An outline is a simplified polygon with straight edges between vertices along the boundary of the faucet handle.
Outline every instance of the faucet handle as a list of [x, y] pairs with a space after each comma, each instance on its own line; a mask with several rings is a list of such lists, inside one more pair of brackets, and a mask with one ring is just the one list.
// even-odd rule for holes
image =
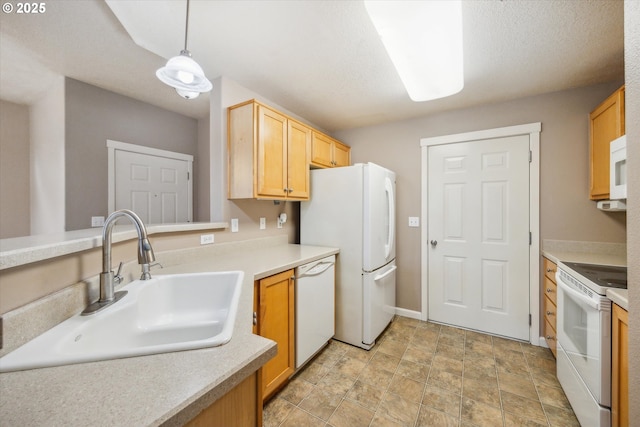
[[115, 284], [119, 284], [122, 282], [123, 278], [121, 275], [122, 267], [123, 267], [123, 263], [122, 260], [119, 264], [118, 269], [113, 279], [113, 281]]

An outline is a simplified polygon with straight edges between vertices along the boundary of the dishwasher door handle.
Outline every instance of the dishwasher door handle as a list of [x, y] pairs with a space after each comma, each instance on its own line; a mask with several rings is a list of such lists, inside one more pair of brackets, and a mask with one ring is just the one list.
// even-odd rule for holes
[[319, 262], [311, 268], [298, 276], [298, 279], [305, 277], [312, 277], [317, 276], [323, 273], [330, 268], [336, 263], [333, 262]]

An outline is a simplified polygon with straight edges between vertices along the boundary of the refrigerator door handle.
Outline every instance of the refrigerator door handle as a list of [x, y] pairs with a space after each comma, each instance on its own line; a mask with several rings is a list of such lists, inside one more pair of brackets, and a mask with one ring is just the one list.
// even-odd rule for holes
[[391, 180], [386, 176], [385, 183], [385, 191], [387, 196], [389, 224], [388, 225], [388, 239], [385, 245], [385, 258], [388, 259], [391, 252], [393, 248], [394, 241], [395, 227], [395, 206], [393, 186]]
[[393, 267], [386, 272], [382, 274], [375, 277], [374, 280], [376, 282], [383, 279], [393, 273], [397, 268], [398, 267], [394, 265]]

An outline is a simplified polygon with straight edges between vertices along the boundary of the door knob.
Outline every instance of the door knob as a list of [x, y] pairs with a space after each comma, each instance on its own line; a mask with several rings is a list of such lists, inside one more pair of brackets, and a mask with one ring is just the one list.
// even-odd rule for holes
[[438, 243], [437, 240], [431, 240], [430, 243], [432, 246], [433, 247], [435, 248], [436, 247]]

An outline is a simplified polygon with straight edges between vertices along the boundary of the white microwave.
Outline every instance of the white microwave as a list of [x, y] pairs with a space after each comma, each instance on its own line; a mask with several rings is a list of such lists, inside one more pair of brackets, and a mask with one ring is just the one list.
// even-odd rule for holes
[[610, 199], [614, 200], [625, 199], [627, 198], [627, 168], [626, 161], [627, 157], [626, 150], [626, 134], [610, 142]]

